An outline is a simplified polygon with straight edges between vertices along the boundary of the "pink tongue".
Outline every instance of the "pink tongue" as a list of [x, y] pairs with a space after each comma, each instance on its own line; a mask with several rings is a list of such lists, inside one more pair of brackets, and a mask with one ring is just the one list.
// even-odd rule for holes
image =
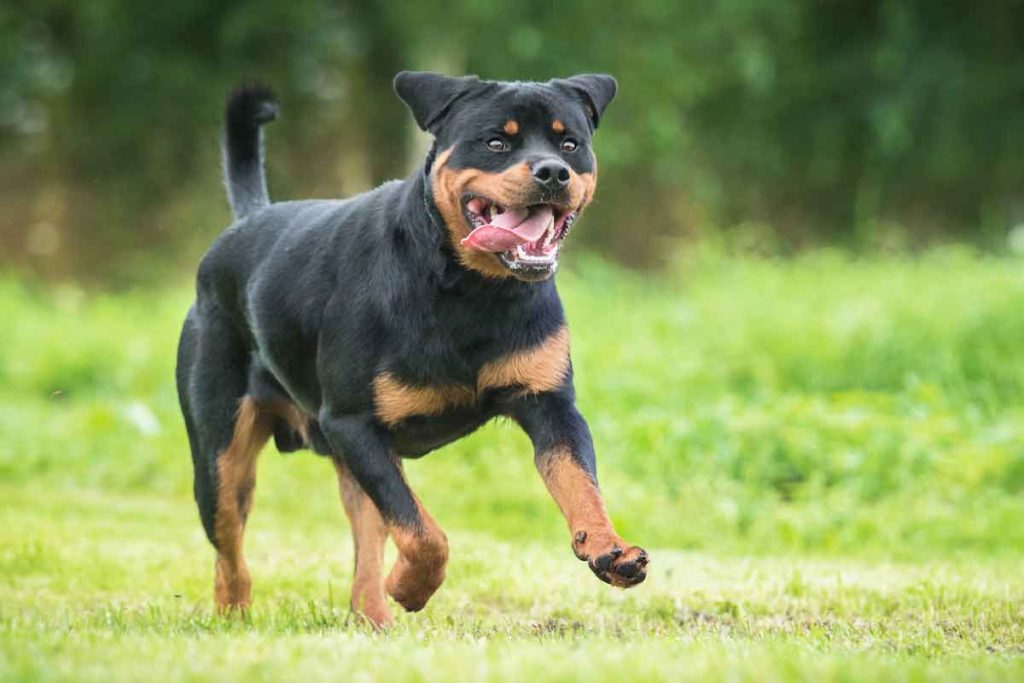
[[502, 213], [494, 216], [489, 224], [474, 229], [467, 237], [462, 240], [462, 244], [479, 251], [498, 252], [509, 251], [521, 244], [538, 241], [543, 235], [553, 219], [551, 206], [541, 206], [530, 209], [507, 209]]

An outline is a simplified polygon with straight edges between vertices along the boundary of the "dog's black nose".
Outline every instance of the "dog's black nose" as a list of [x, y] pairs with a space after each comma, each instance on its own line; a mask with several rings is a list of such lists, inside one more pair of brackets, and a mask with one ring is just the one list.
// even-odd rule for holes
[[532, 167], [532, 174], [535, 181], [544, 188], [550, 191], [556, 191], [564, 189], [568, 186], [570, 179], [570, 171], [568, 166], [563, 162], [557, 159], [546, 159], [535, 163]]

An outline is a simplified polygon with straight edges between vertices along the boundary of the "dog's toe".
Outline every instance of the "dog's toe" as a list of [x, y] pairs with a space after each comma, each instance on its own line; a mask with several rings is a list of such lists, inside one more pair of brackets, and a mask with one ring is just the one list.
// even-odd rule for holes
[[624, 551], [620, 547], [616, 546], [609, 551], [588, 560], [588, 565], [596, 576], [603, 581], [612, 585], [625, 588], [637, 585], [646, 579], [646, 568], [650, 558], [644, 549], [634, 546]]

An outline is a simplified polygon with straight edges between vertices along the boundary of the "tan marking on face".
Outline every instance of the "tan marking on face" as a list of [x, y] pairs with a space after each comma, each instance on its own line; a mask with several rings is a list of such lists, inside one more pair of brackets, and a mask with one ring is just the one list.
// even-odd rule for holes
[[510, 119], [504, 124], [503, 129], [504, 133], [511, 136], [516, 135], [519, 131], [519, 125], [516, 120]]
[[432, 189], [435, 204], [443, 219], [457, 257], [464, 266], [491, 278], [502, 278], [515, 277], [514, 273], [503, 265], [496, 254], [464, 248], [460, 241], [470, 234], [470, 228], [464, 216], [461, 201], [462, 196], [468, 192], [476, 193], [507, 206], [521, 206], [527, 202], [531, 179], [531, 171], [525, 163], [518, 164], [501, 173], [490, 173], [477, 169], [448, 169], [447, 164], [452, 152], [450, 147], [439, 155], [432, 168]]
[[[431, 182], [434, 202], [443, 219], [457, 257], [464, 266], [488, 277], [499, 279], [517, 276], [503, 265], [496, 254], [466, 248], [460, 243], [471, 231], [464, 215], [460, 199], [467, 193], [476, 193], [505, 206], [523, 206], [532, 200], [532, 172], [525, 162], [514, 166], [500, 173], [488, 173], [478, 169], [451, 169], [446, 166], [454, 148], [448, 148], [439, 154], [431, 169]], [[578, 174], [570, 169], [570, 176], [568, 206], [577, 211], [583, 209], [592, 201], [596, 185], [596, 158], [594, 158], [595, 172]]]
[[218, 486], [214, 530], [217, 552], [215, 587], [215, 598], [219, 609], [244, 608], [250, 603], [251, 580], [243, 554], [243, 539], [245, 523], [251, 508], [255, 480], [257, 455], [272, 434], [274, 417], [271, 413], [264, 411], [250, 398], [245, 397], [239, 407], [232, 439], [226, 449], [217, 456]]
[[509, 386], [522, 387], [526, 393], [538, 393], [558, 389], [564, 381], [568, 371], [570, 362], [568, 329], [563, 327], [536, 346], [518, 351], [484, 365], [479, 372], [477, 381], [478, 391]]
[[551, 127], [552, 131], [558, 134], [563, 134], [566, 129], [565, 125], [560, 119], [556, 119], [552, 122]]
[[598, 162], [596, 157], [591, 150], [591, 156], [593, 171], [586, 173], [580, 173], [570, 170], [570, 192], [572, 205], [584, 208], [592, 201], [596, 190], [598, 169]]
[[388, 373], [384, 373], [374, 378], [373, 389], [376, 416], [386, 425], [394, 425], [411, 416], [432, 416], [439, 415], [451, 408], [472, 404], [475, 399], [475, 393], [472, 387], [461, 385], [449, 385], [415, 386], [403, 384]]
[[596, 185], [596, 177], [594, 173], [577, 173], [570, 168], [569, 197], [569, 203], [575, 210], [580, 211], [588, 205], [592, 201]]

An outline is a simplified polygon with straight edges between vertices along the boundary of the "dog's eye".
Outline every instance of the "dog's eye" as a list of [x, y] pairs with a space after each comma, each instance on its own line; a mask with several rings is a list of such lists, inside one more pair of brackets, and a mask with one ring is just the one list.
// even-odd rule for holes
[[578, 143], [574, 140], [570, 138], [565, 138], [561, 143], [561, 151], [565, 153], [570, 153], [576, 151], [578, 147]]
[[489, 149], [494, 152], [504, 152], [510, 150], [510, 145], [503, 139], [495, 137], [488, 140], [486, 144]]

